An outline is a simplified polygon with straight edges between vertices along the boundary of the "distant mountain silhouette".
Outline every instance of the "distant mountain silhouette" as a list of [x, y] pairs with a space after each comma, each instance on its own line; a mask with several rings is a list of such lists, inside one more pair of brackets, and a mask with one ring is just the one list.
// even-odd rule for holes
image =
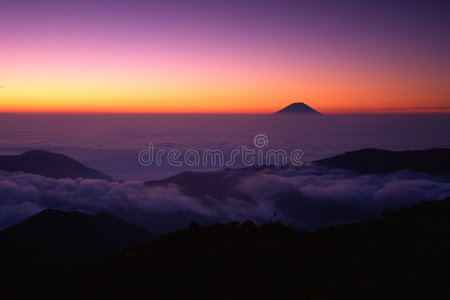
[[0, 257], [8, 257], [8, 260], [0, 261], [0, 269], [8, 267], [16, 268], [24, 265], [30, 268], [54, 270], [69, 270], [83, 267], [102, 260], [120, 250], [150, 242], [153, 238], [150, 232], [127, 222], [117, 217], [104, 213], [96, 215], [90, 215], [79, 212], [64, 212], [51, 209], [47, 209], [14, 226], [8, 228], [0, 232]]
[[157, 186], [167, 186], [175, 183], [180, 189], [181, 192], [189, 196], [199, 198], [205, 198], [212, 197], [220, 199], [227, 197], [242, 198], [247, 198], [247, 195], [235, 189], [241, 179], [246, 177], [249, 174], [245, 170], [252, 172], [250, 169], [234, 169], [236, 170], [229, 169], [227, 173], [219, 172], [186, 171], [163, 180], [146, 182], [145, 185], [150, 187]]
[[302, 113], [311, 114], [321, 114], [306, 104], [302, 102], [296, 102], [289, 105], [275, 113], [276, 114], [292, 113], [299, 114], [304, 114]]
[[[409, 170], [437, 175], [444, 175], [450, 173], [450, 149], [435, 149], [412, 151], [394, 151], [374, 149], [363, 149], [358, 151], [348, 152], [343, 154], [320, 160], [314, 162], [314, 165], [323, 165], [329, 168], [335, 168], [351, 170], [357, 173], [365, 174], [390, 173], [402, 170]], [[250, 167], [212, 171], [187, 171], [168, 178], [163, 180], [145, 182], [145, 185], [150, 187], [159, 186], [167, 186], [171, 184], [177, 185], [180, 191], [186, 195], [193, 197], [207, 199], [211, 197], [219, 199], [229, 198], [250, 199], [250, 196], [238, 188], [240, 182], [246, 178], [256, 175], [261, 171], [276, 168], [275, 166], [256, 166]], [[291, 197], [300, 197], [299, 191], [293, 189]], [[282, 168], [305, 168], [303, 167], [291, 167], [287, 166]]]
[[0, 156], [0, 170], [12, 172], [16, 172], [19, 171], [28, 173], [41, 175], [53, 178], [71, 178], [75, 179], [80, 177], [90, 179], [100, 179], [111, 180], [111, 177], [106, 175], [99, 171], [85, 166], [79, 162], [65, 155], [39, 150], [33, 150], [19, 155], [6, 155]]
[[337, 168], [353, 170], [358, 173], [368, 174], [373, 173], [389, 173], [406, 169], [418, 172], [423, 172], [437, 175], [441, 175], [450, 173], [450, 149], [433, 149], [418, 151], [392, 151], [368, 148], [350, 152], [317, 161], [317, 163], [326, 165], [332, 168]]

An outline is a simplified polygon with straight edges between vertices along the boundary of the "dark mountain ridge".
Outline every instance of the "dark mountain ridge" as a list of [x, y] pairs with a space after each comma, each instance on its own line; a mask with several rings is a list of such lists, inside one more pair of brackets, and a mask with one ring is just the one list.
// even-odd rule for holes
[[253, 172], [253, 170], [249, 168], [245, 169], [228, 169], [228, 173], [203, 171], [205, 172], [198, 171], [196, 172], [188, 171], [175, 175], [163, 180], [146, 182], [145, 185], [149, 187], [160, 186], [168, 186], [174, 184], [178, 186], [181, 192], [189, 196], [198, 198], [209, 197], [214, 197], [220, 199], [226, 196], [229, 197], [246, 198], [247, 195], [234, 189], [243, 177], [244, 178]]
[[[390, 173], [403, 170], [408, 170], [436, 175], [445, 175], [450, 174], [450, 149], [435, 149], [411, 151], [394, 151], [375, 149], [364, 149], [350, 152], [313, 162], [313, 166], [316, 165], [325, 167], [324, 173], [327, 168], [347, 169], [359, 174], [379, 174]], [[244, 179], [254, 175], [261, 171], [276, 168], [306, 168], [308, 167], [272, 166], [256, 166], [250, 167], [231, 169], [227, 169], [216, 171], [187, 171], [159, 181], [149, 181], [144, 184], [150, 187], [157, 186], [167, 186], [173, 184], [177, 185], [182, 193], [192, 197], [205, 198], [211, 196], [220, 199], [227, 197], [236, 197], [242, 199], [247, 199], [248, 195], [236, 189], [236, 186]]]
[[127, 222], [115, 216], [105, 213], [90, 215], [79, 212], [67, 212], [51, 209], [46, 209], [16, 225], [0, 231], [0, 247], [1, 257], [8, 257], [8, 259], [0, 262], [0, 266], [4, 268], [25, 266], [36, 269], [46, 269], [51, 270], [56, 269], [69, 270], [83, 267], [102, 260], [116, 252], [124, 249], [151, 241], [153, 237], [150, 232]]
[[57, 179], [64, 178], [70, 178], [74, 179], [78, 178], [111, 180], [111, 177], [106, 175], [99, 171], [85, 166], [81, 163], [65, 155], [56, 153], [39, 150], [33, 150], [19, 155], [6, 155], [0, 156], [0, 170], [11, 172], [22, 172], [40, 175]]
[[[378, 298], [401, 299], [447, 299], [450, 291], [450, 280], [447, 275], [450, 268], [450, 260], [448, 254], [450, 250], [450, 198], [439, 201], [428, 201], [412, 207], [406, 207], [399, 211], [386, 213], [382, 220], [336, 226], [329, 229], [312, 232], [300, 231], [276, 221], [257, 227], [250, 221], [242, 223], [234, 222], [227, 225], [218, 224], [202, 228], [193, 222], [188, 230], [180, 230], [166, 235], [151, 243], [126, 250], [94, 268], [61, 278], [55, 278], [59, 285], [48, 289], [48, 293], [58, 295], [59, 291], [70, 291], [73, 298], [93, 298], [100, 297], [165, 299], [169, 298], [200, 299], [345, 299]], [[22, 288], [23, 281], [19, 282], [18, 289]], [[33, 284], [37, 279], [31, 278]]]
[[442, 175], [450, 173], [450, 149], [436, 148], [435, 149], [411, 151], [392, 151], [368, 148], [355, 151], [347, 152], [346, 153], [317, 161], [316, 163], [325, 165], [332, 168], [348, 169], [362, 174], [381, 173], [389, 173], [401, 170], [409, 170], [437, 175]]

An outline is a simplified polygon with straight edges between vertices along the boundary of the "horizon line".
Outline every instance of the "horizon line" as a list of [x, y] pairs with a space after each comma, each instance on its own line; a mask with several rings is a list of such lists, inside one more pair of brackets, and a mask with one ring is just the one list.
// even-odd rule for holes
[[[5, 111], [0, 113], [0, 115], [10, 114], [21, 115], [79, 115], [275, 115], [277, 111], [267, 113], [257, 112], [181, 112], [129, 112], [107, 111]], [[439, 111], [435, 110], [425, 111], [384, 111], [370, 112], [362, 111], [332, 112], [324, 113], [320, 112], [321, 115], [376, 115], [399, 114], [404, 115], [427, 114], [450, 114], [450, 110], [445, 110]], [[309, 113], [287, 113], [282, 115], [288, 115], [311, 116]]]

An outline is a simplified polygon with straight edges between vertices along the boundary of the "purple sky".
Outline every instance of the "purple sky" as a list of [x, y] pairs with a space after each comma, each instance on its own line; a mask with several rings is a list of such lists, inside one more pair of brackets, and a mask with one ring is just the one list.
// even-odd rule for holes
[[[0, 85], [5, 87], [0, 95], [0, 106], [8, 111], [78, 111], [87, 105], [87, 111], [238, 112], [267, 112], [287, 104], [297, 97], [304, 98], [324, 112], [413, 109], [429, 108], [448, 109], [449, 105], [450, 19], [448, 15], [450, 5], [448, 1], [208, 1], [80, 0], [3, 0], [0, 4], [1, 67]], [[129, 99], [126, 107], [118, 102], [126, 95]], [[75, 90], [80, 95], [72, 96]]]

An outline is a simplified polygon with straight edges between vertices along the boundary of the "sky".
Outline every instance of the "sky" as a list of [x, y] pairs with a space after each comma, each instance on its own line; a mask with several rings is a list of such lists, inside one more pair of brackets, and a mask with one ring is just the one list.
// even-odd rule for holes
[[268, 113], [278, 110], [294, 101], [302, 101], [324, 113], [450, 112], [450, 1], [348, 1], [236, 0], [224, 1], [206, 0], [202, 1], [170, 0], [163, 1], [135, 0], [0, 0], [0, 112], [218, 113]]

